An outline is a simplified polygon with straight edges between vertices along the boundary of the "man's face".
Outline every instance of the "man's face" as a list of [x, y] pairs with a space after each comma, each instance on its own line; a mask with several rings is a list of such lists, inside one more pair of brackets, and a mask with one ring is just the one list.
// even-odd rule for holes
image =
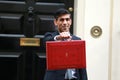
[[58, 19], [54, 21], [55, 24], [58, 28], [59, 32], [69, 32], [70, 27], [72, 23], [72, 21], [70, 17], [70, 14], [63, 14], [65, 15], [60, 15], [62, 16], [58, 17]]

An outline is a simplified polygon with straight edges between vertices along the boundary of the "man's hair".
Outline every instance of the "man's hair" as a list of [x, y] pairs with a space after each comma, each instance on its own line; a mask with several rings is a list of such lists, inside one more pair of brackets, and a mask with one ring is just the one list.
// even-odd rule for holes
[[55, 19], [59, 19], [57, 18], [60, 17], [62, 15], [66, 14], [70, 14], [70, 18], [71, 16], [71, 15], [69, 11], [63, 8], [58, 9], [55, 13], [54, 16]]

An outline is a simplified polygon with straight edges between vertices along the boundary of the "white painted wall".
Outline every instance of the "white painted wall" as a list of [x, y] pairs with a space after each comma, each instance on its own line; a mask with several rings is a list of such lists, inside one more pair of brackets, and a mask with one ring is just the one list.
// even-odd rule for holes
[[112, 71], [111, 77], [112, 75], [112, 80], [120, 80], [120, 8], [119, 10], [120, 4], [120, 0], [114, 0], [113, 5], [114, 6], [113, 9], [113, 22], [112, 27], [113, 25], [112, 30], [112, 68], [111, 66], [112, 70], [111, 73]]
[[[89, 80], [120, 80], [120, 76], [119, 78], [120, 72], [120, 68], [119, 70], [120, 64], [120, 17], [120, 8], [119, 10], [120, 4], [120, 0], [75, 0], [75, 6], [74, 11], [75, 9], [74, 27], [74, 34], [78, 35], [78, 36], [82, 37], [82, 39], [86, 40], [86, 50], [87, 64], [87, 68], [88, 76]], [[94, 26], [97, 25], [101, 27], [103, 32], [101, 36], [98, 38], [94, 38], [90, 35], [90, 31], [93, 26]]]

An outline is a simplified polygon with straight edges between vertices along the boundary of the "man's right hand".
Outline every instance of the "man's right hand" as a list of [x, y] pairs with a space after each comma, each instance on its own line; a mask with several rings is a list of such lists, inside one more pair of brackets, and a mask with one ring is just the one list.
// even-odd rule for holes
[[70, 41], [72, 37], [71, 37], [69, 32], [61, 32], [59, 36], [58, 34], [56, 37], [56, 40], [63, 40], [61, 41], [65, 40]]

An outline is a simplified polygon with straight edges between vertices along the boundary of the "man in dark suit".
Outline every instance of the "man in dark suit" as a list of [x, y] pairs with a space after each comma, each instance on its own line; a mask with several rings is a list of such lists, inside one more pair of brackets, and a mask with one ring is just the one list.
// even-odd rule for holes
[[[58, 10], [57, 10], [54, 16], [55, 17], [54, 22], [55, 26], [57, 27], [57, 31], [53, 32], [47, 32], [45, 35], [44, 40], [44, 44], [46, 44], [46, 41], [62, 41], [67, 40], [65, 41], [76, 40], [80, 40], [80, 38], [70, 33], [70, 28], [72, 23], [71, 16], [70, 12], [65, 9], [60, 9]], [[81, 69], [75, 69], [59, 70], [46, 70], [46, 74], [45, 75], [44, 80], [88, 80], [87, 77], [87, 73], [85, 68]]]

